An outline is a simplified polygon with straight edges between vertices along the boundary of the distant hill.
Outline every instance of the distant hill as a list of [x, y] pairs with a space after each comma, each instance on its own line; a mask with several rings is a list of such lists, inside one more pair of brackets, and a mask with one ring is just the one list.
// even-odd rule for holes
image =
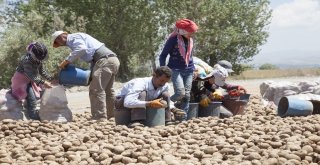
[[289, 50], [284, 50], [280, 51], [276, 51], [260, 54], [254, 57], [252, 62], [249, 63], [256, 65], [254, 66], [259, 66], [263, 64], [268, 63], [276, 65], [281, 68], [292, 68], [313, 67], [320, 67], [320, 51], [309, 51]]

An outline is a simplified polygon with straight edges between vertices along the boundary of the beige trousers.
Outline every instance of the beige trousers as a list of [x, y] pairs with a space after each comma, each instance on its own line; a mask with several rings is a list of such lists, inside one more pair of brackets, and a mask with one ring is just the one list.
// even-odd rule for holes
[[120, 63], [117, 57], [110, 57], [106, 58], [103, 58], [97, 61], [92, 70], [92, 79], [90, 83], [89, 90], [89, 95], [90, 99], [91, 109], [92, 118], [95, 119], [107, 118], [109, 119], [114, 116], [114, 106], [115, 96], [113, 86], [115, 79], [116, 74], [117, 74], [119, 69]]

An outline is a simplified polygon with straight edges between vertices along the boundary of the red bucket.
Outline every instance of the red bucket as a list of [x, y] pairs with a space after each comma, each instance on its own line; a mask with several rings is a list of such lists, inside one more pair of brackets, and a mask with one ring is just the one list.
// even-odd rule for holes
[[250, 94], [245, 94], [239, 97], [233, 98], [226, 98], [222, 101], [222, 105], [235, 115], [242, 115], [244, 114], [244, 110], [249, 101]]

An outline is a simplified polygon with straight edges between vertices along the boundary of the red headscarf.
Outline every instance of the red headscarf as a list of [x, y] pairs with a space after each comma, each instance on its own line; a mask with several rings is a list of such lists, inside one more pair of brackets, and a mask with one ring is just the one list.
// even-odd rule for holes
[[197, 31], [198, 30], [198, 26], [192, 21], [188, 19], [180, 19], [182, 20], [178, 20], [175, 25], [176, 25], [177, 28], [182, 29], [190, 33], [193, 33]]

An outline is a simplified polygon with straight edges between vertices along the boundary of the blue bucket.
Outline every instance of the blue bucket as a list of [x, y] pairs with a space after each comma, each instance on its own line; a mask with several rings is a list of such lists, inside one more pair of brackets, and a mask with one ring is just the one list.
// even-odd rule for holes
[[311, 115], [313, 112], [313, 105], [311, 101], [303, 100], [295, 98], [289, 97], [282, 97], [279, 102], [278, 107], [278, 114], [280, 117], [293, 116], [304, 116]]
[[89, 83], [90, 74], [90, 70], [86, 70], [78, 68], [73, 65], [67, 65], [66, 68], [61, 70], [59, 74], [59, 83], [65, 85], [72, 85], [87, 86]]
[[146, 112], [146, 116], [145, 125], [149, 127], [159, 126], [161, 125], [165, 125], [165, 109], [163, 108], [147, 108]]
[[193, 118], [197, 118], [198, 116], [199, 103], [189, 103], [189, 108], [187, 116], [187, 120], [189, 120]]
[[217, 116], [218, 118], [220, 115], [220, 108], [222, 104], [222, 102], [212, 102], [208, 105], [210, 106], [204, 107], [200, 105], [199, 106], [199, 111], [198, 113], [199, 117]]

